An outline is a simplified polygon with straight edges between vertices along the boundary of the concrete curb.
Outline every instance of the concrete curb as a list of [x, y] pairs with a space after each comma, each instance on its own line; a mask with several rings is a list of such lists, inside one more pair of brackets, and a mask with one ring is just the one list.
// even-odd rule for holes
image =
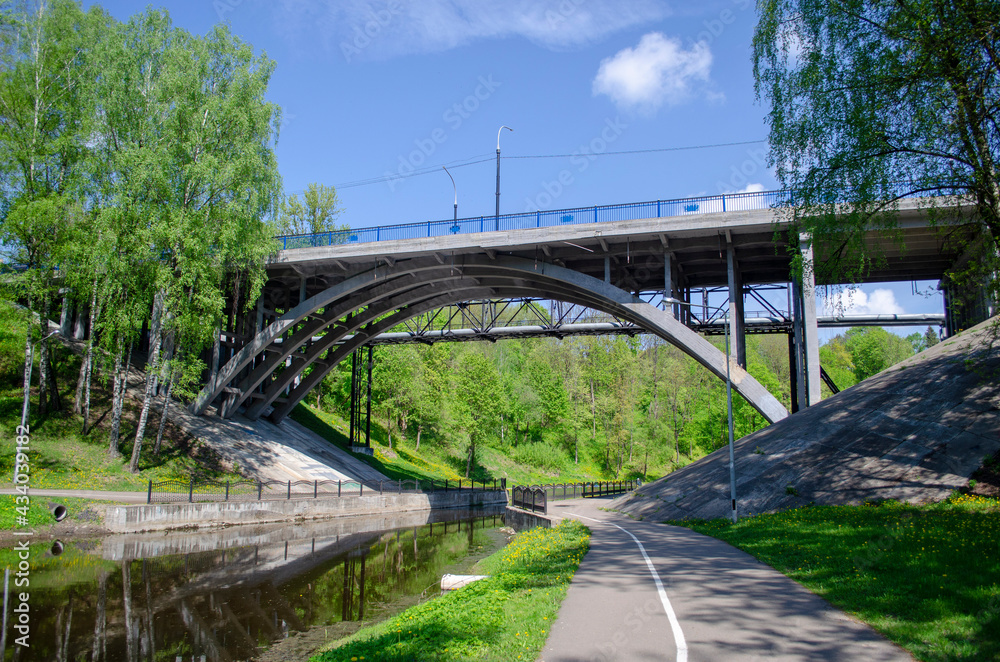
[[506, 525], [517, 531], [521, 531], [539, 527], [546, 528], [550, 528], [559, 524], [565, 518], [557, 516], [536, 513], [518, 508], [507, 506], [504, 518]]

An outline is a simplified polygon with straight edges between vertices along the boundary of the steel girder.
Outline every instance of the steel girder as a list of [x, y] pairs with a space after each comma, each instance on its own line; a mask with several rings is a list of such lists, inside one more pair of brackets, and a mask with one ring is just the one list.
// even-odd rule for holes
[[[679, 347], [720, 378], [726, 379], [727, 356], [668, 313], [606, 282], [557, 265], [519, 257], [470, 255], [445, 266], [432, 256], [396, 261], [391, 265], [381, 265], [350, 277], [297, 305], [263, 329], [225, 364], [192, 402], [191, 411], [200, 415], [256, 359], [258, 364], [236, 387], [239, 404], [256, 395], [247, 412], [250, 417], [259, 416], [311, 364], [315, 368], [274, 409], [271, 419], [279, 422], [338, 362], [379, 333], [434, 308], [477, 298], [539, 296], [585, 306], [617, 316]], [[783, 406], [749, 374], [733, 362], [728, 366], [734, 388], [769, 421], [774, 422], [788, 415]], [[259, 395], [253, 392], [278, 369], [284, 368]], [[237, 405], [232, 405], [226, 413], [232, 413]], [[292, 357], [292, 366], [284, 365]]]

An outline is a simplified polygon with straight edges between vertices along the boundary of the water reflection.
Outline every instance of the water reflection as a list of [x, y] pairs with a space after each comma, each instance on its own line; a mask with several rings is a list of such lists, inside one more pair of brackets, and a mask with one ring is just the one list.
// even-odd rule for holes
[[[323, 639], [334, 639], [354, 631], [362, 622], [392, 613], [437, 593], [441, 574], [462, 570], [470, 556], [484, 556], [503, 544], [501, 508], [487, 508], [474, 511], [442, 511], [410, 514], [397, 517], [345, 519], [306, 524], [241, 527], [193, 533], [115, 536], [96, 541], [66, 542], [60, 555], [53, 555], [49, 544], [32, 547], [30, 648], [15, 646], [9, 630], [0, 661], [103, 662], [169, 660], [226, 662], [251, 659], [297, 632], [321, 630]], [[12, 568], [12, 550], [3, 550], [3, 563]], [[287, 652], [271, 652], [275, 659], [295, 659]]]

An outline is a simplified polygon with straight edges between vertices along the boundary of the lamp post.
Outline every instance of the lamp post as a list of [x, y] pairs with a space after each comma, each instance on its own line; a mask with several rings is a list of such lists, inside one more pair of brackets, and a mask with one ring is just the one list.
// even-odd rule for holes
[[458, 207], [457, 198], [457, 186], [454, 179], [446, 167], [442, 165], [442, 167], [451, 180], [453, 185], [454, 191], [454, 215], [453, 220], [457, 223], [457, 211]]
[[736, 486], [734, 440], [734, 427], [732, 397], [732, 384], [730, 372], [731, 361], [729, 333], [729, 318], [730, 310], [727, 306], [725, 325], [726, 349], [725, 353], [726, 365], [727, 406], [728, 418], [728, 439], [730, 466], [731, 504], [732, 511], [731, 515], [733, 524], [737, 522], [738, 518], [736, 502]]
[[[729, 319], [730, 311], [728, 306], [725, 317], [725, 349], [726, 371], [727, 410], [728, 426], [728, 441], [730, 465], [731, 517], [734, 524], [738, 519], [736, 503], [737, 498], [736, 485], [734, 439], [734, 424], [732, 398], [731, 362], [729, 332]], [[664, 303], [676, 304], [684, 306], [693, 306], [692, 302], [683, 301], [670, 297], [664, 297]]]
[[496, 185], [496, 211], [495, 215], [496, 219], [496, 230], [498, 230], [500, 210], [500, 157], [501, 153], [500, 146], [500, 135], [503, 129], [514, 131], [509, 127], [502, 125], [498, 131], [496, 153], [497, 170]]

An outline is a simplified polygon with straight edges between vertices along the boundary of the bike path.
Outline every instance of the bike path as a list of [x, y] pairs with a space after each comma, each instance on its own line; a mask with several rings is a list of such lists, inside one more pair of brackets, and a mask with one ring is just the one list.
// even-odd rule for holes
[[548, 511], [551, 516], [577, 519], [591, 529], [590, 549], [579, 566], [539, 659], [544, 662], [643, 661], [711, 662], [746, 661], [912, 662], [912, 657], [867, 626], [851, 618], [789, 578], [726, 543], [680, 527], [632, 520], [618, 513], [600, 511], [611, 499], [579, 499], [549, 502]]

